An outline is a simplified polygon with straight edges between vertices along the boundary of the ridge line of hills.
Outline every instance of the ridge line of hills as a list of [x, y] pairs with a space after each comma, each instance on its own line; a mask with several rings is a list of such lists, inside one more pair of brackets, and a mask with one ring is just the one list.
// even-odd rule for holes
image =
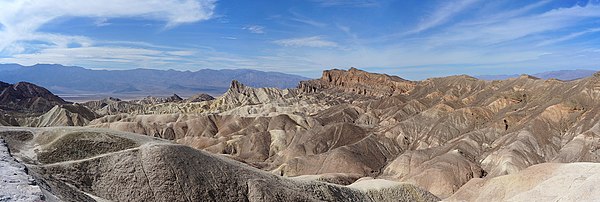
[[[150, 69], [114, 70], [94, 70], [81, 67], [52, 64], [41, 64], [30, 66], [23, 66], [16, 64], [0, 64], [0, 81], [15, 83], [24, 81], [44, 86], [53, 93], [60, 95], [65, 99], [71, 101], [81, 101], [97, 100], [106, 97], [118, 97], [124, 99], [140, 99], [149, 95], [160, 97], [164, 97], [176, 94], [186, 97], [199, 93], [204, 93], [214, 96], [222, 94], [226, 91], [231, 80], [237, 80], [245, 84], [256, 87], [294, 88], [301, 81], [310, 79], [304, 77], [276, 72], [268, 72], [246, 69], [232, 69], [216, 70], [206, 69], [195, 71], [158, 70]], [[543, 79], [573, 80], [590, 76], [596, 71], [579, 69], [577, 70], [565, 70], [544, 72], [531, 75]], [[520, 75], [480, 75], [474, 77], [485, 80], [501, 80], [518, 77]]]

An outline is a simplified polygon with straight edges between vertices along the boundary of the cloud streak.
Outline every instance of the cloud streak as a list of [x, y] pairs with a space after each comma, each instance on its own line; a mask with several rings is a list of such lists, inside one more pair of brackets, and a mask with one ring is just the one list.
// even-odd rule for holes
[[[59, 34], [43, 33], [38, 32], [39, 28], [55, 19], [69, 17], [82, 17], [91, 18], [104, 19], [126, 17], [135, 17], [166, 22], [166, 27], [171, 27], [186, 23], [190, 23], [210, 19], [213, 15], [215, 4], [215, 0], [128, 0], [124, 1], [118, 0], [107, 0], [103, 1], [87, 0], [72, 1], [68, 0], [32, 0], [30, 1], [0, 1], [0, 22], [3, 28], [0, 32], [0, 52], [5, 52], [7, 48], [19, 46], [19, 42], [26, 41], [40, 41], [63, 47], [69, 43], [79, 43], [79, 40], [68, 40], [73, 39], [83, 38], [81, 37], [65, 36]], [[13, 50], [19, 50], [19, 48], [13, 48]], [[65, 44], [65, 40], [70, 42]], [[107, 24], [100, 23], [102, 26]]]
[[289, 19], [292, 21], [293, 21], [316, 27], [324, 28], [325, 27], [329, 25], [326, 23], [320, 22], [313, 19], [307, 17], [296, 12], [294, 12], [292, 11], [291, 13], [293, 17]]
[[506, 19], [485, 19], [478, 21], [461, 24], [460, 23], [431, 38], [435, 38], [435, 44], [452, 44], [468, 42], [470, 44], [488, 45], [509, 42], [531, 36], [536, 35], [541, 35], [571, 27], [579, 26], [590, 20], [600, 18], [600, 5], [596, 4], [590, 4], [583, 6], [576, 5], [572, 7], [554, 9], [538, 14], [518, 16]]
[[247, 30], [252, 33], [257, 34], [263, 34], [265, 33], [264, 28], [265, 30], [265, 27], [257, 25], [251, 25], [243, 27], [244, 30]]
[[565, 41], [571, 40], [579, 37], [584, 35], [593, 33], [600, 32], [600, 28], [592, 28], [594, 29], [589, 29], [584, 31], [572, 33], [558, 38], [551, 39], [544, 41], [543, 41], [537, 45], [539, 46], [544, 46], [554, 44]]
[[470, 6], [478, 2], [476, 0], [460, 0], [456, 1], [447, 1], [443, 4], [434, 9], [432, 13], [418, 24], [416, 28], [406, 33], [407, 34], [413, 34], [425, 31], [432, 28], [439, 26], [451, 20], [453, 16], [458, 14], [462, 12]]
[[283, 39], [274, 41], [274, 43], [278, 44], [279, 45], [289, 47], [308, 47], [319, 48], [334, 47], [338, 47], [338, 44], [334, 42], [322, 39], [322, 37], [320, 36], [313, 36], [311, 37], [297, 38]]
[[379, 5], [378, 1], [374, 0], [311, 0], [314, 2], [324, 7], [347, 6], [345, 7], [368, 7], [379, 6]]

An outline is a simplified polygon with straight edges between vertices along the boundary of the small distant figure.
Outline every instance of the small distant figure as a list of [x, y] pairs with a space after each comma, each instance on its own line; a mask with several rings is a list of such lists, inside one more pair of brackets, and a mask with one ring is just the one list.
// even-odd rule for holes
[[506, 119], [503, 120], [503, 121], [505, 125], [505, 130], [508, 130], [508, 126], [509, 127]]

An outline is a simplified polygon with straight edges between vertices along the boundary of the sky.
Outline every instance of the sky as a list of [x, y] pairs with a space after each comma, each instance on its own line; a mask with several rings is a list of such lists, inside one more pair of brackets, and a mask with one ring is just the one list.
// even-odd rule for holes
[[534, 73], [554, 70], [577, 69], [600, 69], [600, 0], [508, 0], [496, 1], [472, 0], [101, 0], [0, 0], [0, 63], [16, 63], [24, 65], [47, 63], [79, 66], [96, 69], [125, 69], [142, 68], [188, 70], [245, 68], [296, 74], [314, 78], [319, 77], [323, 69], [355, 67], [369, 71], [392, 74], [415, 80], [431, 77], [461, 74], [477, 75]]

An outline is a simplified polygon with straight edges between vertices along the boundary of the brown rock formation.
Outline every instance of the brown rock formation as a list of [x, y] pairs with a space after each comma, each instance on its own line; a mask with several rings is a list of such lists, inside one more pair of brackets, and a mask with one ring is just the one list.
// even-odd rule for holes
[[326, 89], [336, 90], [364, 95], [375, 96], [388, 96], [405, 93], [409, 91], [414, 87], [415, 83], [396, 76], [391, 76], [384, 74], [378, 74], [370, 73], [354, 68], [350, 68], [348, 71], [335, 69], [324, 71], [322, 77], [316, 80], [304, 81], [299, 84], [299, 88], [304, 92], [314, 92]]
[[0, 108], [9, 111], [32, 113], [42, 113], [47, 111], [56, 105], [67, 104], [63, 99], [53, 94], [45, 88], [26, 82], [20, 82], [12, 85], [8, 85], [5, 83], [0, 84], [2, 90], [0, 94]]
[[200, 102], [213, 100], [216, 99], [212, 96], [204, 93], [200, 93], [192, 96], [184, 100], [186, 102]]

